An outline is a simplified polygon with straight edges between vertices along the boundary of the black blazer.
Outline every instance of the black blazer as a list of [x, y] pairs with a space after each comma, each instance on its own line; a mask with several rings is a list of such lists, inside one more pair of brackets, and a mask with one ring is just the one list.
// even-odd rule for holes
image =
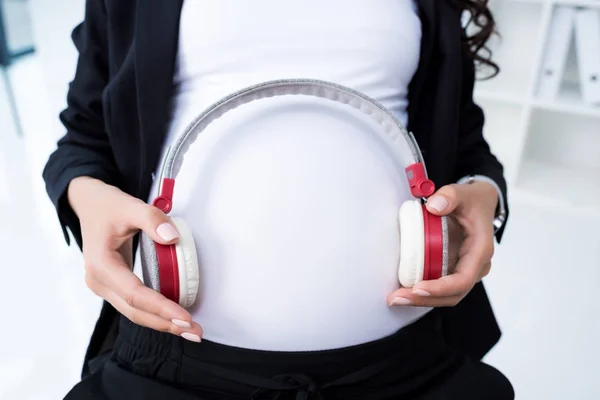
[[[147, 199], [168, 123], [173, 77], [178, 45], [179, 19], [183, 0], [146, 0], [139, 2], [116, 0], [86, 0], [85, 20], [73, 30], [72, 38], [79, 53], [75, 77], [70, 85], [67, 98], [68, 107], [59, 115], [67, 133], [60, 139], [43, 172], [49, 196], [56, 207], [59, 220], [68, 244], [70, 230], [80, 248], [82, 243], [79, 221], [67, 202], [65, 192], [70, 181], [77, 176], [93, 176], [141, 199]], [[468, 174], [484, 174], [495, 180], [503, 190], [506, 203], [506, 183], [503, 176], [503, 167], [492, 153], [482, 134], [484, 119], [483, 111], [473, 102], [474, 70], [473, 62], [462, 50], [460, 12], [450, 0], [418, 0], [423, 29], [420, 64], [409, 88], [409, 129], [414, 133], [423, 153], [430, 177], [438, 187], [453, 182]], [[448, 341], [458, 349], [480, 358], [499, 340], [500, 332], [482, 284], [478, 284], [457, 307], [434, 310], [442, 315]], [[83, 371], [84, 376], [90, 372], [90, 361], [110, 349], [117, 333], [117, 312], [105, 301], [89, 346]], [[502, 229], [495, 238], [500, 241]]]

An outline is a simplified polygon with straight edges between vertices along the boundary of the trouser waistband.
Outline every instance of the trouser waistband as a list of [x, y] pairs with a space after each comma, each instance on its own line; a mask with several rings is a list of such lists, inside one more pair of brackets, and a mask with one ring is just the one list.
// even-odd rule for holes
[[257, 399], [268, 399], [275, 393], [295, 393], [298, 399], [318, 398], [319, 393], [334, 388], [343, 391], [343, 386], [352, 386], [352, 394], [356, 394], [359, 387], [366, 392], [380, 384], [381, 379], [391, 379], [385, 371], [393, 370], [393, 379], [400, 382], [421, 371], [427, 371], [426, 375], [434, 373], [431, 367], [437, 364], [441, 369], [449, 350], [443, 341], [440, 320], [436, 313], [430, 312], [419, 320], [388, 337], [360, 345], [329, 350], [302, 352], [283, 352], [246, 349], [228, 346], [205, 340], [201, 343], [193, 343], [170, 334], [155, 331], [138, 326], [123, 317], [120, 323], [120, 331], [115, 346], [114, 357], [118, 363], [126, 368], [143, 375], [182, 386], [233, 398], [237, 395]]

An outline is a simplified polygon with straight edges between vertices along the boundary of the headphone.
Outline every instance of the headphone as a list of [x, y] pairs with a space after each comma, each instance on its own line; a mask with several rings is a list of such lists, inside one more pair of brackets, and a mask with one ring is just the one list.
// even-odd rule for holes
[[[313, 96], [345, 104], [365, 114], [375, 121], [381, 129], [377, 130], [380, 136], [403, 162], [411, 193], [415, 199], [406, 201], [401, 206], [399, 211], [400, 253], [398, 276], [400, 284], [405, 287], [411, 287], [419, 281], [437, 279], [448, 273], [448, 218], [434, 215], [428, 212], [425, 205], [425, 200], [435, 192], [435, 185], [427, 176], [424, 160], [414, 137], [390, 111], [374, 100], [352, 89], [333, 83], [318, 80], [296, 79], [287, 79], [266, 82], [243, 89], [226, 97], [210, 106], [189, 125], [168, 150], [160, 177], [159, 193], [152, 204], [168, 215], [172, 208], [175, 179], [181, 167], [185, 153], [198, 136], [209, 124], [235, 108], [259, 99], [287, 95], [300, 95]], [[183, 218], [171, 217], [180, 234], [178, 242], [172, 245], [161, 245], [142, 232], [140, 241], [142, 270], [145, 284], [185, 308], [192, 306], [197, 297], [199, 285], [199, 265], [196, 246], [191, 230]]]

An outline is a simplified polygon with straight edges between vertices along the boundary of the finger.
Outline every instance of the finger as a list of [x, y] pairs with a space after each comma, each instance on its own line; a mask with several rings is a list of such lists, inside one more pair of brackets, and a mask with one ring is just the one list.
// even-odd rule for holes
[[135, 308], [130, 305], [116, 293], [107, 289], [103, 297], [111, 304], [123, 315], [134, 323], [138, 325], [162, 332], [167, 332], [177, 336], [181, 336], [188, 340], [200, 342], [203, 332], [200, 326], [196, 323], [184, 324], [177, 320], [174, 322], [148, 312]]
[[468, 271], [457, 271], [452, 274], [447, 275], [438, 279], [418, 282], [413, 288], [402, 288], [399, 293], [402, 295], [409, 293], [420, 298], [432, 297], [437, 298], [448, 298], [460, 296], [464, 296], [473, 286], [477, 277], [477, 273]]
[[133, 259], [132, 240], [128, 239], [118, 250], [119, 253], [122, 257], [126, 265], [131, 269], [133, 268]]
[[202, 337], [202, 328], [196, 323], [192, 321], [188, 322], [176, 319], [172, 320], [165, 319], [164, 317], [147, 312], [136, 308], [127, 303], [123, 298], [106, 286], [102, 284], [88, 274], [86, 274], [86, 284], [94, 293], [104, 299], [112, 305], [122, 314], [136, 324], [159, 331], [166, 332], [181, 336], [185, 332], [198, 336], [198, 340], [193, 337], [183, 336], [189, 340], [198, 341]]
[[155, 206], [137, 200], [128, 203], [126, 213], [129, 224], [129, 228], [134, 229], [141, 229], [145, 233], [153, 240], [161, 244], [174, 244], [179, 238], [179, 232], [168, 216]]
[[444, 297], [463, 296], [470, 291], [479, 278], [483, 268], [490, 262], [491, 256], [489, 241], [485, 235], [475, 235], [464, 245], [465, 249], [459, 260], [453, 273], [434, 280], [430, 280], [417, 282], [413, 288], [413, 293], [422, 296]]
[[418, 282], [413, 288], [412, 293], [426, 297], [430, 296], [437, 297], [450, 297], [463, 295], [470, 291], [478, 278], [483, 261], [479, 251], [471, 251], [463, 256], [459, 261], [454, 272], [438, 279]]
[[478, 282], [479, 282], [490, 273], [491, 269], [491, 262], [487, 262], [482, 269], [480, 274], [478, 278]]
[[486, 264], [491, 262], [495, 249], [492, 235], [487, 234], [487, 227], [480, 227], [474, 229], [473, 233], [466, 237], [463, 242], [459, 251], [459, 258], [454, 270], [459, 271], [467, 271], [472, 269], [478, 275]]
[[464, 296], [463, 295], [440, 297], [424, 296], [415, 294], [411, 288], [401, 288], [388, 296], [388, 306], [406, 306], [429, 307], [444, 307], [453, 306], [459, 303]]
[[180, 321], [191, 324], [191, 314], [182, 307], [151, 288], [146, 287], [138, 277], [125, 265], [123, 260], [119, 253], [114, 252], [108, 254], [104, 257], [100, 267], [95, 267], [93, 276], [102, 284], [114, 292], [128, 304], [135, 308], [161, 317], [169, 321], [174, 319]]
[[435, 215], [446, 215], [454, 211], [460, 205], [460, 185], [456, 184], [451, 184], [442, 187], [438, 190], [427, 200], [426, 205], [428, 211]]

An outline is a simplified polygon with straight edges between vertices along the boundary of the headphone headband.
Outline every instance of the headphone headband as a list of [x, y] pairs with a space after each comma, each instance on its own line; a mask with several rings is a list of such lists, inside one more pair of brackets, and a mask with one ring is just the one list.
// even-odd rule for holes
[[400, 160], [408, 161], [405, 167], [414, 197], [426, 197], [433, 193], [434, 188], [432, 183], [428, 179], [421, 153], [414, 137], [392, 113], [382, 105], [369, 97], [352, 89], [333, 83], [324, 81], [307, 79], [285, 79], [265, 82], [243, 89], [224, 98], [210, 106], [189, 124], [182, 134], [178, 137], [173, 146], [168, 149], [161, 176], [159, 197], [154, 201], [154, 205], [166, 212], [170, 211], [174, 181], [181, 167], [186, 152], [202, 131], [211, 123], [230, 111], [240, 106], [259, 99], [287, 95], [307, 95], [321, 98], [348, 105], [368, 116], [383, 129], [377, 131], [381, 138], [388, 143]]

